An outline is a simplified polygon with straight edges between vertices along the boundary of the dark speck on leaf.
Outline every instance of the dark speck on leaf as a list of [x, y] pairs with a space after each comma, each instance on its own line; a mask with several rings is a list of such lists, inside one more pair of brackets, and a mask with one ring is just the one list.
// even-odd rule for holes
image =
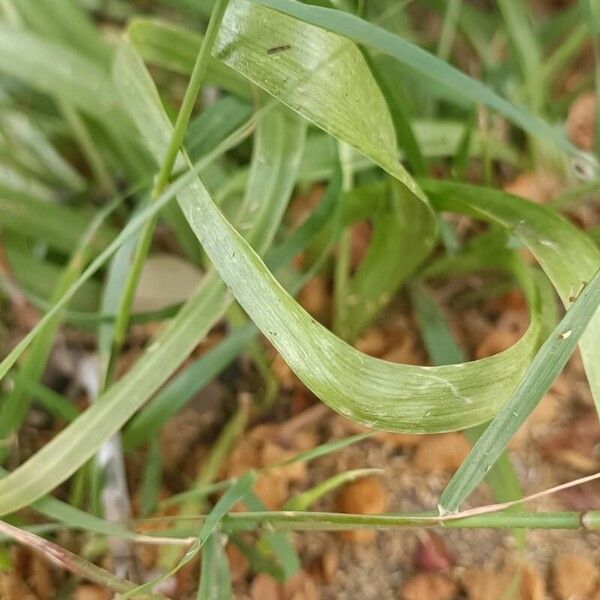
[[270, 55], [289, 50], [292, 47], [289, 45], [282, 45], [280, 46], [274, 47], [267, 50], [267, 54]]

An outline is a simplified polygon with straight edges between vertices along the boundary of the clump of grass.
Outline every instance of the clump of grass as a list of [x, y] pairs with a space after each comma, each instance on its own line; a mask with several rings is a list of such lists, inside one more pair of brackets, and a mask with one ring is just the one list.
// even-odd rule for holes
[[[2, 274], [4, 296], [14, 305], [28, 301], [46, 312], [0, 362], [0, 375], [8, 383], [0, 412], [1, 457], [12, 472], [0, 480], [0, 512], [6, 516], [29, 506], [49, 520], [44, 534], [71, 527], [118, 540], [163, 544], [161, 577], [139, 586], [107, 573], [30, 532], [4, 523], [2, 533], [41, 552], [78, 575], [98, 581], [127, 597], [154, 596], [153, 587], [203, 552], [198, 598], [229, 597], [232, 589], [222, 536], [231, 536], [256, 568], [284, 580], [298, 568], [299, 560], [285, 530], [423, 526], [599, 529], [599, 513], [521, 513], [521, 492], [505, 448], [579, 345], [595, 402], [600, 407], [600, 252], [595, 242], [556, 212], [597, 186], [597, 159], [578, 150], [551, 121], [550, 90], [586, 39], [598, 35], [576, 20], [565, 34], [557, 17], [535, 30], [522, 3], [499, 2], [493, 25], [514, 48], [508, 66], [518, 88], [472, 79], [451, 64], [453, 40], [462, 35], [491, 74], [500, 67], [480, 38], [481, 12], [459, 2], [448, 3], [436, 56], [407, 39], [407, 31], [388, 31], [363, 7], [359, 12], [284, 0], [217, 0], [212, 11], [174, 0], [168, 4], [208, 24], [204, 36], [171, 22], [141, 15], [126, 1], [96, 10], [94, 23], [76, 0], [47, 4], [43, 17], [35, 0], [4, 1], [0, 26], [1, 86], [0, 224], [8, 267]], [[309, 511], [318, 499], [366, 470], [342, 472], [289, 500], [284, 511], [270, 512], [253, 493], [254, 471], [234, 480], [218, 481], [219, 466], [246, 425], [249, 407], [241, 404], [215, 442], [210, 458], [189, 491], [166, 502], [197, 521], [171, 519], [160, 536], [138, 536], [129, 523], [93, 513], [110, 484], [126, 496], [125, 481], [85, 467], [112, 439], [113, 461], [119, 462], [121, 432], [125, 452], [148, 445], [141, 503], [147, 515], [157, 506], [162, 459], [155, 439], [162, 426], [241, 353], [247, 353], [262, 375], [267, 392], [252, 409], [259, 412], [272, 404], [277, 385], [256, 337], [260, 332], [300, 378], [327, 405], [350, 419], [378, 430], [426, 433], [470, 428], [473, 449], [442, 495], [436, 511], [417, 515], [341, 515]], [[490, 358], [468, 362], [423, 285], [430, 278], [483, 269], [499, 270], [523, 289], [530, 311], [530, 328], [514, 346]], [[434, 367], [395, 364], [371, 358], [350, 346], [404, 285], [409, 290]], [[136, 313], [133, 300], [159, 224], [167, 225], [181, 256], [205, 271], [199, 287], [186, 302], [151, 313]], [[98, 395], [86, 411], [76, 417], [68, 400], [40, 383], [60, 326], [93, 330], [100, 359], [93, 386]], [[476, 161], [483, 165], [480, 181], [491, 183], [498, 165], [584, 165], [589, 181], [547, 208], [492, 188], [460, 181]], [[70, 421], [58, 435], [22, 463], [15, 443], [32, 401], [38, 400], [55, 416]], [[335, 273], [334, 332], [312, 318], [294, 298], [303, 282], [324, 269]], [[295, 188], [319, 181], [328, 184], [322, 204], [292, 233], [283, 220]], [[160, 329], [124, 376], [116, 369], [133, 323], [161, 322]], [[465, 246], [441, 214], [454, 211], [488, 223], [490, 229]], [[350, 268], [349, 226], [366, 218], [374, 230], [367, 252], [355, 270]], [[486, 476], [500, 504], [489, 509], [457, 512], [472, 491]], [[219, 322], [227, 322], [227, 333], [215, 348], [186, 364], [191, 352]], [[511, 134], [501, 139], [472, 116], [483, 107], [508, 121]], [[357, 437], [325, 444], [291, 460], [308, 461], [361, 440]], [[71, 504], [48, 494], [72, 477]], [[195, 112], [203, 89], [217, 90], [217, 101]], [[118, 23], [118, 40], [106, 41], [99, 24]], [[514, 248], [526, 246], [540, 266], [527, 265]], [[238, 533], [255, 530], [260, 541], [250, 548]], [[568, 310], [557, 324], [555, 291]], [[188, 81], [184, 95], [173, 92], [184, 77]], [[242, 499], [248, 512], [229, 512]], [[447, 175], [440, 180], [427, 178], [434, 169]], [[305, 259], [301, 270], [292, 261], [301, 253]], [[451, 105], [453, 120], [442, 117]], [[223, 493], [211, 508], [214, 493]]]

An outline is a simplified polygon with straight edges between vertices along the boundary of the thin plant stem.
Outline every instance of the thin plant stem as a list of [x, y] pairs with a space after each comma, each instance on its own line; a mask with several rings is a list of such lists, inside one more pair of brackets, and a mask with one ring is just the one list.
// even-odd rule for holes
[[[346, 227], [340, 235], [337, 248], [334, 272], [334, 332], [339, 336], [345, 339], [347, 330], [347, 312], [348, 290], [350, 282], [351, 240], [351, 232]], [[342, 172], [342, 188], [344, 192], [349, 192], [353, 186], [353, 173], [351, 165], [351, 148], [341, 141], [338, 146], [339, 155]]]
[[437, 55], [444, 60], [448, 60], [452, 47], [456, 33], [457, 24], [462, 4], [462, 0], [449, 0], [447, 6], [444, 18], [442, 30], [437, 49]]
[[[258, 528], [291, 531], [335, 531], [367, 528], [382, 529], [417, 528], [510, 529], [559, 529], [600, 531], [600, 511], [512, 512], [504, 511], [463, 516], [461, 514], [440, 516], [433, 512], [371, 515], [305, 511], [262, 511], [260, 512], [230, 512], [222, 519], [222, 531], [229, 533], [239, 531], [252, 531]], [[189, 522], [190, 533], [197, 532], [198, 526], [207, 516], [203, 515], [198, 517], [179, 517], [167, 516], [144, 520], [139, 522], [144, 524], [164, 522]], [[168, 535], [169, 531], [156, 528], [155, 532], [163, 538]], [[185, 535], [183, 528], [177, 533]]]
[[[205, 76], [209, 58], [229, 0], [218, 0], [211, 15], [207, 30], [194, 66], [164, 159], [150, 195], [150, 202], [153, 203], [162, 193], [170, 181], [172, 171], [179, 151], [182, 145], [189, 121]], [[106, 375], [106, 384], [111, 382], [114, 372], [115, 363], [124, 342], [131, 312], [134, 297], [144, 264], [150, 248], [157, 219], [156, 214], [146, 225], [142, 233], [133, 258], [131, 270], [124, 289], [115, 325], [113, 349]]]
[[90, 134], [82, 117], [74, 107], [66, 102], [60, 102], [59, 107], [71, 129], [101, 190], [107, 195], [113, 197], [118, 195], [118, 191], [108, 171], [101, 155], [97, 150]]
[[182, 104], [176, 120], [173, 133], [161, 168], [154, 189], [154, 195], [160, 195], [169, 181], [174, 164], [185, 135], [191, 114], [204, 79], [211, 51], [215, 41], [227, 7], [230, 0], [217, 0], [210, 18], [206, 33], [196, 60]]
[[[50, 317], [48, 313], [44, 318], [43, 332], [35, 341], [28, 356], [20, 367], [15, 386], [12, 392], [3, 403], [0, 413], [0, 440], [8, 442], [0, 448], [0, 462], [4, 461], [10, 450], [10, 436], [19, 429], [25, 418], [31, 401], [31, 396], [28, 391], [27, 382], [39, 380], [50, 353], [55, 334], [62, 320], [62, 312], [55, 312]], [[94, 246], [93, 243], [102, 225], [108, 217], [119, 205], [123, 198], [117, 197], [100, 211], [92, 220], [79, 241], [74, 252], [59, 278], [51, 298], [51, 303], [57, 303], [64, 294], [77, 281], [89, 260]]]
[[[131, 582], [116, 576], [54, 543], [44, 539], [31, 532], [20, 529], [0, 520], [0, 533], [31, 549], [59, 568], [68, 570], [78, 576], [100, 584], [116, 592], [122, 593], [133, 590], [137, 587]], [[150, 593], [136, 596], [138, 598], [149, 598], [159, 600], [167, 600], [163, 595], [156, 593]]]
[[[208, 457], [198, 474], [194, 487], [203, 489], [211, 484], [217, 476], [227, 457], [245, 429], [248, 420], [249, 402], [242, 402], [240, 406], [224, 426], [212, 447]], [[194, 496], [188, 499], [181, 508], [179, 513], [183, 516], [192, 516], [200, 514], [206, 509], [205, 497]], [[162, 551], [158, 561], [166, 570], [172, 569], [181, 556], [178, 548], [166, 547]]]
[[252, 132], [256, 119], [252, 117], [224, 140], [213, 150], [198, 160], [191, 169], [184, 172], [162, 193], [155, 203], [147, 207], [131, 220], [119, 234], [88, 266], [77, 281], [55, 302], [49, 308], [42, 318], [16, 345], [11, 351], [0, 363], [0, 380], [4, 377], [23, 353], [32, 343], [40, 332], [56, 314], [64, 308], [74, 295], [93, 274], [97, 272], [125, 241], [141, 230], [150, 218], [158, 213], [180, 191], [193, 180], [203, 168], [225, 152], [248, 137]]
[[[270, 366], [264, 350], [258, 340], [252, 339], [249, 343], [246, 349], [250, 357], [254, 363], [255, 367], [263, 381], [265, 388], [262, 398], [254, 401], [262, 411], [271, 407], [277, 395], [279, 388], [279, 383]], [[249, 320], [241, 308], [238, 303], [233, 303], [228, 310], [227, 314], [230, 325], [234, 327], [242, 327], [248, 324]]]

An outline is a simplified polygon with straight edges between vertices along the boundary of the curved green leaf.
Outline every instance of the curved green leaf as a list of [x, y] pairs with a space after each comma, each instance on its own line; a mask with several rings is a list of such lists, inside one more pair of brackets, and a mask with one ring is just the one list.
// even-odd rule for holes
[[[271, 341], [296, 373], [322, 400], [345, 416], [374, 427], [396, 431], [428, 432], [462, 428], [491, 418], [517, 383], [537, 346], [539, 331], [538, 292], [527, 271], [517, 270], [534, 309], [528, 333], [512, 348], [501, 354], [472, 363], [439, 367], [427, 367], [393, 364], [364, 355], [342, 341], [310, 317], [285, 291], [246, 242], [215, 206], [200, 179], [196, 179], [178, 198], [185, 215], [219, 273], [253, 321]], [[217, 50], [227, 63], [242, 70], [267, 90], [293, 104], [302, 99], [299, 112], [359, 149], [406, 185], [407, 192], [414, 190], [405, 200], [423, 208], [419, 221], [414, 216], [414, 227], [426, 229], [431, 215], [420, 191], [405, 172], [398, 167], [389, 114], [362, 57], [350, 42], [284, 16], [268, 21], [268, 31], [263, 30], [265, 20], [246, 2], [236, 2], [225, 15], [223, 32], [217, 42]], [[141, 98], [136, 102], [129, 101], [138, 113], [143, 112], [144, 135], [149, 146], [157, 148], [170, 136], [170, 123], [160, 113], [156, 97], [154, 109], [140, 110]], [[302, 40], [305, 52], [281, 53], [277, 69], [267, 62], [273, 58], [260, 38], [279, 41]], [[341, 75], [333, 80], [331, 70], [324, 79], [321, 74], [324, 57], [329, 57]], [[368, 116], [363, 115], [366, 106], [380, 108]], [[324, 99], [324, 89], [339, 99], [338, 105], [332, 98]], [[361, 74], [360, 87], [348, 73]], [[352, 97], [356, 102], [348, 103], [344, 97]], [[293, 96], [299, 88], [303, 94]], [[318, 84], [311, 83], [311, 75]]]
[[[257, 254], [216, 207], [199, 178], [195, 178], [177, 197], [187, 218], [221, 276], [245, 310], [305, 383], [329, 405], [351, 418], [376, 427], [402, 431], [438, 431], [460, 428], [489, 419], [495, 414], [517, 384], [539, 344], [539, 336], [545, 316], [540, 312], [538, 282], [517, 262], [514, 267], [530, 302], [533, 320], [525, 336], [509, 350], [481, 361], [441, 367], [421, 367], [393, 364], [366, 356], [349, 346], [313, 320], [281, 287]], [[308, 119], [357, 148], [399, 180], [409, 193], [407, 200], [423, 210], [416, 227], [424, 227], [423, 256], [433, 241], [432, 216], [423, 194], [398, 164], [389, 114], [357, 49], [349, 41], [284, 16], [267, 20], [259, 18], [262, 10], [237, 0], [225, 19], [226, 27], [218, 43], [219, 56]], [[204, 313], [191, 302], [149, 349], [147, 356], [99, 402], [14, 473], [0, 482], [0, 513], [15, 509], [50, 489], [75, 469], [105, 436], [118, 429], [127, 418], [159, 384], [165, 370], [171, 372], [198, 337], [193, 328], [203, 329], [208, 322]], [[140, 75], [140, 64], [131, 48], [121, 47], [118, 72], [125, 103], [133, 117], [142, 124], [147, 146], [160, 157], [170, 136], [170, 126], [147, 74]], [[524, 201], [514, 201], [504, 213], [501, 206], [489, 218], [506, 225], [522, 208], [525, 222], [532, 217]], [[213, 274], [210, 294], [201, 296], [217, 316], [223, 308], [222, 288]], [[551, 245], [563, 236], [560, 219], [541, 238]], [[518, 222], [513, 234], [526, 238], [530, 230]], [[456, 203], [455, 210], [478, 211], [467, 201]], [[583, 248], [577, 231], [571, 248]], [[337, 68], [335, 79], [329, 69], [332, 64]], [[269, 52], [288, 45], [290, 49]]]

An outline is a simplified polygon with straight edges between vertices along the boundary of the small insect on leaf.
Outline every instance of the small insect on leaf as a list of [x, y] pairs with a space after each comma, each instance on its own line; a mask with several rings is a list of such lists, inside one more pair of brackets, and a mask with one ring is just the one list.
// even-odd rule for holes
[[270, 55], [289, 50], [292, 47], [289, 45], [282, 45], [280, 46], [274, 47], [267, 50], [267, 54]]

